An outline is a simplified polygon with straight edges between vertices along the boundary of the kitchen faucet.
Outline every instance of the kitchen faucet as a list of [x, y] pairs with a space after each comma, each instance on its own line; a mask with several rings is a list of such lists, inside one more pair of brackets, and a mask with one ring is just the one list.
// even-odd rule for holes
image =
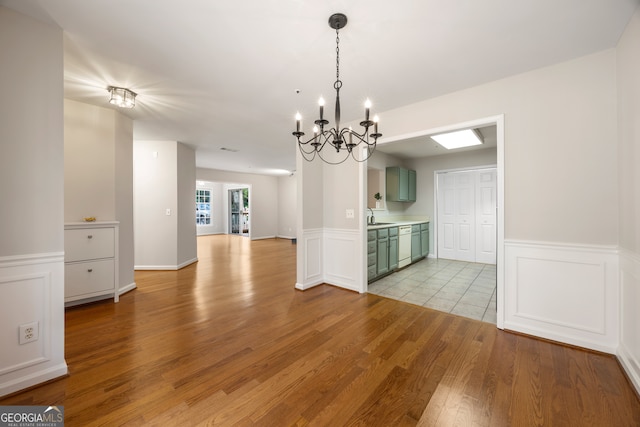
[[375, 224], [375, 218], [373, 212], [373, 211], [370, 207], [369, 209], [368, 207], [369, 211], [371, 211], [371, 215], [370, 219], [369, 224]]

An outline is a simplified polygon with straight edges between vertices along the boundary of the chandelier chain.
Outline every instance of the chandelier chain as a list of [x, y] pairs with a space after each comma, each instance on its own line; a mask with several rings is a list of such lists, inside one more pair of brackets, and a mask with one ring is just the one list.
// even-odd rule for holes
[[339, 32], [336, 28], [336, 80], [339, 80], [339, 36]]
[[340, 89], [342, 85], [342, 82], [340, 81], [339, 74], [339, 41], [340, 43], [339, 34], [339, 29], [336, 29], [336, 81], [334, 84], [334, 89]]

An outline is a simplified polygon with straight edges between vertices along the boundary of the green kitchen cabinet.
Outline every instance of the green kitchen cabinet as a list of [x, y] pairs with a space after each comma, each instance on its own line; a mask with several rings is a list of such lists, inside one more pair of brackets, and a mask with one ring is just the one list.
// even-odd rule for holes
[[416, 171], [414, 170], [408, 170], [408, 201], [411, 202], [415, 202], [416, 200]]
[[394, 271], [398, 266], [398, 227], [390, 227], [389, 230], [389, 271]]
[[386, 200], [391, 201], [412, 202], [416, 201], [416, 172], [402, 167], [386, 167]]
[[414, 262], [422, 258], [421, 236], [420, 229], [420, 224], [413, 224], [411, 232], [411, 262]]
[[374, 280], [377, 275], [377, 234], [376, 230], [368, 230], [367, 255], [367, 277], [368, 281]]
[[389, 243], [388, 228], [377, 229], [377, 270], [376, 272], [378, 276], [385, 274], [389, 271]]
[[429, 223], [423, 223], [421, 224], [420, 225], [420, 231], [421, 239], [420, 237], [421, 245], [421, 254], [423, 257], [427, 257], [429, 252]]

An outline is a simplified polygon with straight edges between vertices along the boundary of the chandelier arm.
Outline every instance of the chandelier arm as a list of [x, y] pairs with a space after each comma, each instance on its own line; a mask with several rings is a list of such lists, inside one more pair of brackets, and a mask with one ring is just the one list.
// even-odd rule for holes
[[344, 155], [344, 159], [343, 157], [342, 160], [336, 161], [331, 161], [324, 158], [321, 152], [318, 152], [318, 155], [322, 161], [328, 164], [333, 165], [338, 165], [343, 163], [349, 158], [349, 154], [347, 151]]
[[315, 150], [309, 151], [311, 152], [306, 152], [300, 145], [299, 148], [301, 154], [304, 159], [304, 160], [309, 162], [314, 160], [317, 153]]

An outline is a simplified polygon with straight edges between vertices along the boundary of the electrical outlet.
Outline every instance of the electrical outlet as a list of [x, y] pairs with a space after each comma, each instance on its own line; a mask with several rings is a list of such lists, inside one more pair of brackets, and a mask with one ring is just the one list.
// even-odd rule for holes
[[19, 326], [19, 343], [20, 345], [24, 344], [38, 340], [39, 336], [39, 329], [38, 322], [33, 322], [25, 324]]
[[349, 219], [353, 219], [354, 217], [354, 209], [346, 209], [346, 218]]

